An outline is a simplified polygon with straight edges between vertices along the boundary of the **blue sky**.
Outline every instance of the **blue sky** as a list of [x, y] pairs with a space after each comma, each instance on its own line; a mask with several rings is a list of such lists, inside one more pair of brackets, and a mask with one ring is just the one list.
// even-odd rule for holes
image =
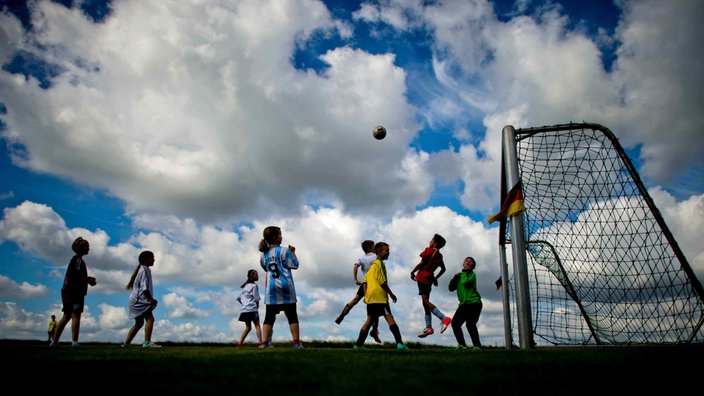
[[[400, 300], [392, 306], [405, 340], [454, 346], [452, 332], [417, 339], [424, 325], [420, 298], [409, 274], [434, 232], [448, 239], [443, 252], [448, 272], [430, 298], [445, 313], [452, 316], [457, 301], [445, 286], [467, 255], [475, 257], [484, 307], [479, 326], [484, 345], [504, 344], [501, 294], [493, 288], [498, 273], [498, 227], [485, 219], [499, 209], [500, 135], [503, 126], [530, 127], [587, 121], [609, 127], [627, 150], [699, 279], [704, 278], [704, 255], [699, 231], [704, 227], [703, 104], [701, 1], [486, 1], [438, 2], [386, 1], [250, 1], [153, 2], [121, 1], [28, 2], [5, 1], [0, 8], [0, 205], [0, 338], [44, 339], [50, 314], [61, 315], [59, 291], [73, 239], [81, 235], [92, 243], [86, 263], [99, 284], [88, 291], [80, 341], [122, 342], [129, 327], [125, 286], [142, 250], [155, 251], [156, 341], [233, 342], [243, 330], [235, 297], [250, 268], [259, 268], [257, 246], [266, 225], [282, 226], [285, 244], [295, 245], [302, 264], [295, 275], [303, 340], [355, 340], [366, 309], [359, 304], [340, 326], [333, 321], [355, 292], [351, 271], [365, 238], [390, 243], [389, 284]], [[290, 339], [284, 316], [275, 322], [275, 341]], [[376, 124], [387, 127], [388, 138], [377, 142], [370, 133]], [[387, 327], [381, 326], [381, 339], [392, 339]]]

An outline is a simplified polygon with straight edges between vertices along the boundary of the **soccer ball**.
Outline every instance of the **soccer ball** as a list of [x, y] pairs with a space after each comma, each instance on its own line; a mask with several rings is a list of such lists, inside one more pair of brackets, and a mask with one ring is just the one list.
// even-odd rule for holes
[[384, 139], [387, 133], [386, 129], [384, 126], [378, 125], [380, 126], [376, 126], [373, 130], [373, 135], [377, 140], [381, 140]]

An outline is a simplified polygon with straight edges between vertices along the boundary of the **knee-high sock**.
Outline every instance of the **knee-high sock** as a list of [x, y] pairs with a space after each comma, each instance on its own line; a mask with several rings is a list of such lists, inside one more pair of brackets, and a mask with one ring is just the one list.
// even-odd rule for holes
[[348, 304], [346, 304], [343, 309], [340, 315], [338, 316], [342, 317], [346, 316], [351, 310], [352, 306], [351, 308]]
[[400, 331], [400, 330], [397, 324], [396, 324], [389, 326], [389, 328], [394, 337], [395, 340], [397, 344], [399, 343], [403, 343], [402, 337]]
[[369, 331], [369, 329], [362, 328], [360, 331], [357, 341], [356, 340], [355, 345], [359, 347], [363, 346], [366, 339], [368, 335]]
[[446, 316], [441, 312], [437, 306], [430, 312], [433, 314], [437, 317], [442, 321], [445, 320]]

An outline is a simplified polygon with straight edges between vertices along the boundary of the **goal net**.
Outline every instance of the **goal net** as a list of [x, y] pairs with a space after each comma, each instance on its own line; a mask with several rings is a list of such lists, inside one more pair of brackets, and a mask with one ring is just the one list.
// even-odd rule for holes
[[[502, 201], [510, 187], [505, 168], [513, 168], [522, 189], [525, 211], [501, 221], [499, 244], [505, 258], [505, 247], [525, 246], [525, 263], [512, 262], [513, 272], [503, 284], [514, 298], [504, 302], [510, 325], [507, 329], [513, 339], [521, 307], [527, 307], [532, 334], [530, 338], [533, 345], [598, 345], [704, 343], [704, 290], [670, 232], [627, 155], [611, 131], [599, 124], [565, 124], [547, 127], [520, 129], [504, 128], [514, 132], [515, 162], [502, 164]], [[528, 304], [516, 303], [521, 296], [521, 285], [516, 282], [516, 268], [525, 264]], [[523, 233], [511, 233], [511, 227], [522, 227]], [[515, 244], [512, 238], [524, 238], [524, 244]], [[521, 216], [522, 222], [514, 223], [512, 219]]]

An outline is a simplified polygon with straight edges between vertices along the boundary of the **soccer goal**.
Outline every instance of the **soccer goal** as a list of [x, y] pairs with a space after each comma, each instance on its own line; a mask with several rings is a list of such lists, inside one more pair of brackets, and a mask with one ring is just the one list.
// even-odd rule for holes
[[[501, 217], [499, 231], [499, 248], [501, 279], [496, 285], [503, 288], [506, 344], [510, 349], [517, 331], [521, 349], [539, 345], [619, 345], [704, 343], [704, 290], [643, 184], [635, 168], [613, 133], [599, 124], [582, 123], [518, 129], [507, 125], [502, 132], [502, 211], [515, 190], [524, 201], [520, 211]], [[506, 247], [511, 246], [511, 255], [507, 258]]]

